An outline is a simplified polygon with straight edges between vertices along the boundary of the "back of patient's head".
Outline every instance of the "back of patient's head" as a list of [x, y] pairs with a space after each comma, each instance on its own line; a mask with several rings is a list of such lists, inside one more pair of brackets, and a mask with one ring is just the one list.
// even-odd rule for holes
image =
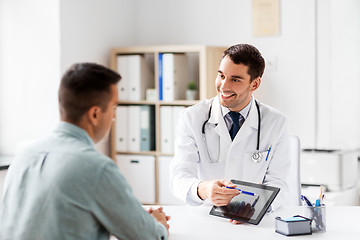
[[59, 106], [61, 119], [67, 121], [74, 123], [79, 123], [83, 115], [93, 106], [99, 106], [103, 112], [107, 110], [108, 103], [111, 98], [111, 86], [118, 83], [121, 78], [119, 74], [109, 69], [94, 63], [79, 63], [71, 66], [62, 77], [58, 93]]
[[249, 44], [237, 44], [230, 47], [223, 52], [222, 59], [227, 56], [229, 56], [232, 61], [236, 64], [242, 64], [248, 66], [248, 73], [251, 77], [251, 81], [258, 77], [262, 77], [264, 71], [265, 65], [265, 61], [261, 54], [259, 50], [253, 46]]

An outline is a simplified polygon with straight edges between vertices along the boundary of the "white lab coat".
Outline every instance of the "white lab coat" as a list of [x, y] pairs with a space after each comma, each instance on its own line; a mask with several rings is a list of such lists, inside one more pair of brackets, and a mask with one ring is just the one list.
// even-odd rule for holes
[[[260, 141], [259, 150], [263, 156], [262, 162], [255, 163], [252, 159], [252, 155], [256, 151], [258, 122], [258, 114], [254, 98], [248, 116], [233, 141], [232, 141], [224, 119], [222, 115], [219, 101], [216, 97], [209, 100], [205, 100], [184, 110], [178, 124], [175, 145], [175, 154], [170, 166], [170, 186], [173, 193], [179, 198], [191, 205], [198, 205], [204, 202], [197, 196], [197, 186], [200, 181], [220, 179], [229, 180], [233, 179], [258, 183], [277, 187], [281, 189], [272, 206], [273, 211], [279, 207], [287, 193], [287, 185], [285, 181], [290, 164], [290, 137], [287, 118], [280, 112], [270, 107], [260, 103], [261, 121]], [[205, 142], [202, 130], [203, 124], [208, 119], [205, 129]], [[267, 151], [271, 145], [271, 150], [266, 161]], [[211, 115], [209, 119], [209, 106], [212, 105]]]

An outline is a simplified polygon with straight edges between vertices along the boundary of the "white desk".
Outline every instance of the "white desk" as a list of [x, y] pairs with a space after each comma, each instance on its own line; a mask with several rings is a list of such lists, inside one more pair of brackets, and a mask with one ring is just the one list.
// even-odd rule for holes
[[243, 224], [236, 225], [229, 223], [227, 219], [209, 215], [211, 207], [209, 206], [194, 207], [186, 206], [163, 206], [165, 213], [171, 216], [170, 225], [170, 240], [199, 240], [204, 239], [208, 240], [229, 239], [269, 239], [267, 240], [286, 239], [331, 239], [338, 240], [359, 239], [360, 235], [360, 225], [358, 219], [360, 216], [360, 206], [347, 206], [341, 207], [337, 206], [327, 207], [327, 231], [324, 233], [314, 233], [311, 235], [305, 235], [293, 237], [287, 237], [275, 232], [275, 216], [286, 217], [291, 217], [291, 216], [304, 213], [302, 207], [285, 208], [271, 213], [267, 213], [262, 220], [259, 225]]

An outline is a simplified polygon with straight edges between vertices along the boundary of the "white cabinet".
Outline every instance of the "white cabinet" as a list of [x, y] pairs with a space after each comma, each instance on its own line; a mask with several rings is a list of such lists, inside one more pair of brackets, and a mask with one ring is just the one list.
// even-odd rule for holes
[[133, 155], [117, 155], [116, 160], [121, 173], [122, 173], [127, 180], [131, 187], [135, 196], [136, 196], [139, 201], [145, 204], [151, 204], [155, 203], [156, 198], [155, 191], [156, 191], [155, 184], [155, 156]]

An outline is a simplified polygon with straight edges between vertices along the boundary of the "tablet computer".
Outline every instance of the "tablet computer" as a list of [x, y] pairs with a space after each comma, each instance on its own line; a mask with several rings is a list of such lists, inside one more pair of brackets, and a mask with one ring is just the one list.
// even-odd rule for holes
[[252, 224], [258, 225], [271, 204], [279, 192], [280, 188], [270, 186], [266, 186], [261, 184], [257, 184], [249, 182], [234, 180], [230, 181], [236, 185], [236, 189], [240, 191], [240, 194], [234, 197], [227, 206], [220, 206], [222, 207], [213, 206], [210, 212], [210, 216], [211, 215], [222, 217]]

